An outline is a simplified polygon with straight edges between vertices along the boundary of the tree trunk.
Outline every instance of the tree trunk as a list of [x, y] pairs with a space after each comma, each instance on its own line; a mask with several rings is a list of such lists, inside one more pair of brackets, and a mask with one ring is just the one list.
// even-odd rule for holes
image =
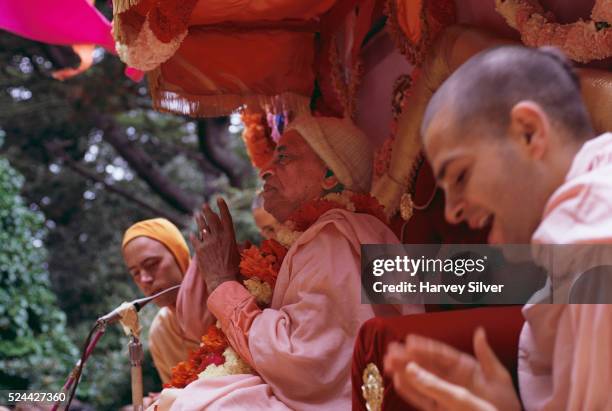
[[197, 121], [197, 130], [199, 147], [202, 154], [211, 164], [227, 176], [231, 186], [237, 188], [242, 188], [242, 177], [245, 172], [245, 165], [230, 152], [226, 149], [226, 145], [224, 141], [227, 137], [228, 131], [228, 117], [221, 118], [201, 119]]

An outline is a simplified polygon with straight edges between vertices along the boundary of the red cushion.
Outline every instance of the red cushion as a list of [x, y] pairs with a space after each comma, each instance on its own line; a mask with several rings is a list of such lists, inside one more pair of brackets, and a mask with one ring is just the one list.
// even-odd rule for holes
[[[524, 321], [521, 312], [521, 306], [503, 306], [468, 309], [430, 313], [391, 318], [374, 318], [368, 321], [361, 327], [356, 341], [352, 366], [353, 410], [365, 410], [365, 404], [361, 393], [362, 373], [367, 364], [373, 362], [383, 374], [383, 360], [386, 348], [390, 342], [403, 340], [407, 334], [412, 333], [434, 338], [443, 341], [464, 352], [472, 354], [472, 338], [475, 330], [479, 325], [485, 328], [489, 342], [497, 355], [514, 377], [516, 377], [518, 344], [519, 335]], [[414, 410], [411, 406], [404, 402], [394, 391], [391, 380], [383, 375], [385, 389], [382, 410]]]

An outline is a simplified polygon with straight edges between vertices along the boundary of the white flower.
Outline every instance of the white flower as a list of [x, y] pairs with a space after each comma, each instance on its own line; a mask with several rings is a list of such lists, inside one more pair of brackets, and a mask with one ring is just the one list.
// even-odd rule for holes
[[351, 192], [347, 191], [344, 191], [340, 193], [330, 193], [324, 196], [323, 199], [337, 203], [344, 207], [347, 211], [354, 212], [356, 211], [354, 203], [351, 200]]
[[272, 300], [272, 295], [273, 291], [269, 284], [260, 280], [260, 279], [256, 277], [252, 277], [244, 281], [244, 284], [247, 289], [256, 299], [258, 305], [266, 306], [270, 304]]
[[292, 247], [291, 246], [303, 232], [294, 230], [284, 225], [280, 225], [282, 226], [277, 230], [276, 235], [276, 240], [282, 245], [288, 248]]
[[219, 366], [212, 364], [208, 366], [205, 370], [198, 375], [198, 378], [208, 378], [217, 377], [240, 374], [253, 374], [254, 372], [250, 366], [243, 360], [239, 356], [231, 347], [227, 347], [223, 353], [225, 359], [225, 363]]

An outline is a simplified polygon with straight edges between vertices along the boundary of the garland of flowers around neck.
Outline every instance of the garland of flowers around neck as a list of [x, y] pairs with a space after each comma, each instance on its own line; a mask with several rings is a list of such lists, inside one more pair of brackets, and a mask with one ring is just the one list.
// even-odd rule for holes
[[[389, 224], [383, 207], [372, 195], [354, 193], [347, 190], [341, 193], [332, 193], [304, 204], [283, 224], [278, 232], [278, 240], [265, 240], [260, 247], [252, 246], [242, 252], [239, 266], [240, 274], [246, 278], [242, 283], [255, 298], [259, 307], [268, 307], [272, 300], [273, 291], [280, 268], [288, 250], [301, 234], [317, 221], [325, 213], [333, 209], [343, 209], [347, 211], [368, 214], [378, 218], [382, 223]], [[177, 364], [172, 370], [171, 383], [164, 384], [164, 388], [183, 388], [196, 379], [254, 372], [246, 362], [234, 351], [218, 324], [209, 327], [206, 333], [202, 336], [199, 349], [190, 353], [188, 359]]]

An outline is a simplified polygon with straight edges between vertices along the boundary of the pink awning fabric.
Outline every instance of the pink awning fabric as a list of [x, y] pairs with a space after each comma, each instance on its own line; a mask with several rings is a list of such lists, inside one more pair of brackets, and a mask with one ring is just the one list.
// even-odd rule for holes
[[111, 24], [97, 9], [86, 0], [0, 0], [0, 28], [26, 38], [51, 44], [65, 45], [84, 44], [98, 44], [116, 55], [114, 42], [111, 32]]
[[[0, 0], [0, 30], [5, 30], [26, 38], [50, 44], [77, 46], [82, 53], [77, 52], [82, 59], [82, 65], [76, 69], [67, 69], [54, 73], [56, 78], [64, 80], [83, 71], [89, 67], [92, 51], [87, 45], [98, 45], [103, 47], [113, 54], [117, 54], [115, 48], [115, 42], [111, 33], [111, 24], [94, 6], [90, 0]], [[138, 83], [144, 76], [144, 72], [130, 67], [126, 67], [125, 75]]]

